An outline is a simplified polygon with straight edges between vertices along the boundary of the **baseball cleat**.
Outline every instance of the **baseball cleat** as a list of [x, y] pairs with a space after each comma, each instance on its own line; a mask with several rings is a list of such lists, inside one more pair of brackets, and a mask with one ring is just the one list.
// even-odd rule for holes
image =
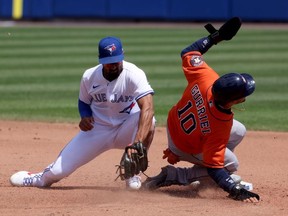
[[126, 180], [126, 188], [129, 189], [136, 190], [140, 189], [142, 184], [141, 181], [141, 177], [138, 175], [134, 175], [134, 176]]
[[35, 186], [36, 182], [39, 181], [42, 175], [40, 174], [34, 174], [27, 171], [20, 171], [14, 174], [10, 177], [10, 182], [13, 186], [26, 187], [31, 187]]
[[199, 180], [197, 180], [192, 182], [188, 185], [190, 185], [192, 189], [198, 189], [200, 187], [201, 183]]

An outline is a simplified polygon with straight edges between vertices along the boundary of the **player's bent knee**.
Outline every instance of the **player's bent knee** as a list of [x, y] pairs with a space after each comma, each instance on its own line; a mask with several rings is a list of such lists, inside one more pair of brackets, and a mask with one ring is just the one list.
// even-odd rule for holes
[[236, 133], [239, 137], [240, 138], [241, 136], [242, 140], [246, 134], [246, 128], [241, 122], [239, 126], [238, 127], [238, 131], [237, 129]]
[[229, 171], [227, 172], [233, 173], [237, 171], [239, 166], [239, 164], [238, 160], [236, 160], [232, 162], [225, 165], [225, 168]]

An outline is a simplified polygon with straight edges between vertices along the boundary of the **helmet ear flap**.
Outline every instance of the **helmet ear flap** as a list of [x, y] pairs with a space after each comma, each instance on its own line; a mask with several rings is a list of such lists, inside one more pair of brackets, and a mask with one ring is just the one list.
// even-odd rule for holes
[[255, 81], [253, 77], [249, 74], [245, 73], [241, 73], [241, 76], [245, 79], [246, 85], [246, 96], [248, 96], [254, 92], [255, 90]]

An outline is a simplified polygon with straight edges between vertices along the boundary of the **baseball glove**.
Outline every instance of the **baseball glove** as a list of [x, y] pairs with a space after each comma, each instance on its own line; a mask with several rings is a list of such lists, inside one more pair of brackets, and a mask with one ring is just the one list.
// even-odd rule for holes
[[211, 38], [214, 44], [216, 44], [223, 40], [231, 40], [236, 34], [240, 28], [242, 23], [240, 18], [238, 17], [233, 17], [223, 24], [219, 29], [220, 30], [215, 29], [213, 25], [209, 23], [204, 26], [206, 30], [210, 33], [209, 37]]
[[[122, 180], [128, 179], [140, 173], [141, 172], [145, 172], [148, 167], [148, 163], [147, 150], [145, 146], [143, 146], [143, 143], [139, 141], [140, 142], [133, 143], [133, 144], [126, 147], [122, 157], [120, 161], [120, 165], [117, 165], [117, 169], [116, 173], [120, 172], [119, 173], [118, 177], [116, 179], [120, 178]], [[133, 151], [129, 153], [128, 151], [129, 149], [134, 150], [136, 151]]]

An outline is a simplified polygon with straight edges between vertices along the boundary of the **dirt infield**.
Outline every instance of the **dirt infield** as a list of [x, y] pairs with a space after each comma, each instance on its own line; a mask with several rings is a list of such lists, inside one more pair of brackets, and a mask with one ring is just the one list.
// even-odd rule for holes
[[[164, 188], [155, 192], [141, 191], [126, 191], [124, 183], [120, 180], [116, 181], [115, 166], [119, 161], [122, 152], [118, 150], [113, 150], [105, 153], [90, 163], [79, 169], [68, 178], [62, 180], [48, 189], [12, 187], [9, 183], [9, 176], [18, 170], [40, 171], [47, 165], [54, 160], [64, 145], [78, 132], [77, 124], [68, 124], [0, 121], [0, 144], [1, 148], [0, 159], [1, 164], [0, 175], [1, 198], [0, 205], [0, 215], [50, 215], [87, 215], [132, 216], [137, 215], [154, 216], [178, 216], [220, 216], [224, 215], [235, 216], [243, 215], [248, 216], [273, 216], [288, 216], [288, 168], [287, 157], [288, 147], [287, 143], [288, 133], [260, 132], [249, 131], [246, 137], [236, 151], [240, 164], [239, 174], [245, 180], [253, 183], [254, 191], [259, 193], [261, 197], [261, 202], [256, 204], [243, 203], [228, 199], [225, 192], [219, 189], [211, 188], [197, 191], [189, 187], [176, 187]], [[158, 173], [161, 167], [167, 165], [165, 161], [161, 159], [162, 151], [166, 146], [166, 133], [164, 128], [157, 128], [156, 134], [149, 153], [150, 165], [147, 175], [153, 175]], [[179, 166], [186, 166], [184, 162]]]

